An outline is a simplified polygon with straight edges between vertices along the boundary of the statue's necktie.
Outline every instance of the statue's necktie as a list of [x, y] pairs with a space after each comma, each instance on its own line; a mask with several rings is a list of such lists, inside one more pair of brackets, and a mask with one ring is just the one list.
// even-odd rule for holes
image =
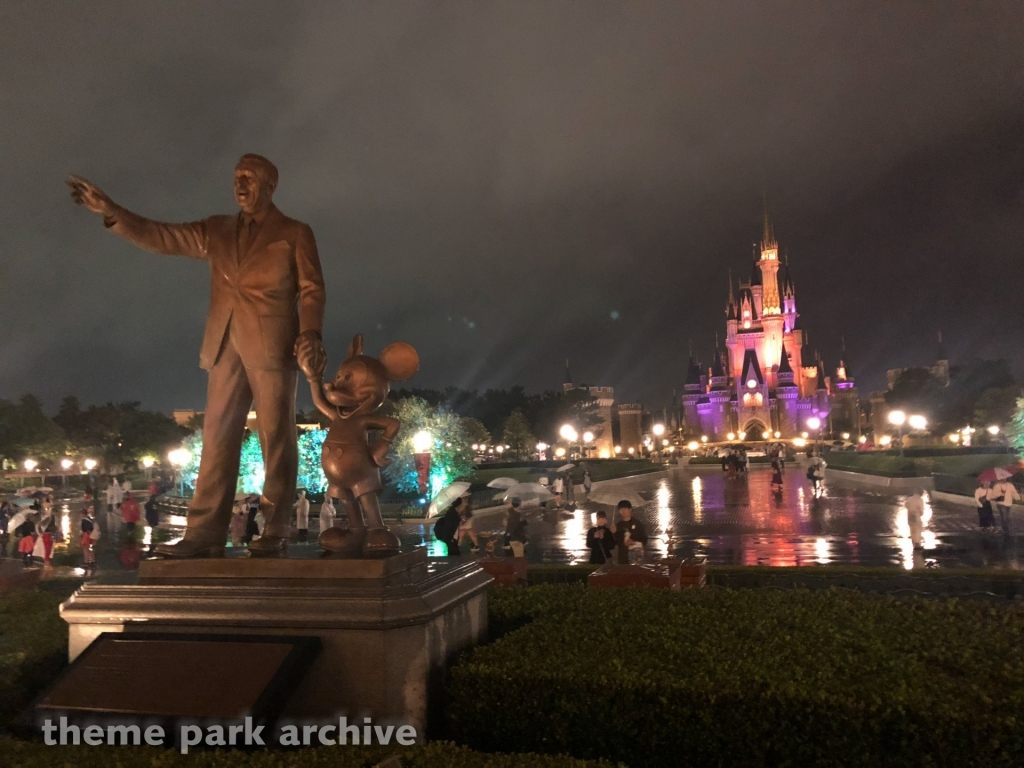
[[255, 236], [257, 225], [255, 218], [243, 218], [240, 229], [239, 240], [239, 257], [244, 257]]

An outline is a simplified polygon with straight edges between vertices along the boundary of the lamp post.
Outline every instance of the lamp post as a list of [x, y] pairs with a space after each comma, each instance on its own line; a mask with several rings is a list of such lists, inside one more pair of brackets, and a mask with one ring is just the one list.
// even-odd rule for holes
[[897, 427], [898, 431], [898, 436], [900, 447], [900, 456], [904, 457], [903, 441], [902, 436], [903, 426], [906, 422], [907, 416], [905, 412], [901, 410], [893, 410], [895, 411], [890, 411], [887, 418], [889, 423]]
[[569, 443], [570, 452], [573, 444], [577, 442], [579, 436], [576, 430], [569, 424], [563, 424], [559, 431], [560, 436]]
[[64, 471], [62, 478], [62, 488], [66, 489], [68, 485], [68, 477], [67, 473], [74, 464], [73, 460], [69, 458], [65, 458], [61, 460], [61, 466]]
[[431, 458], [430, 450], [433, 445], [433, 436], [427, 430], [422, 430], [413, 435], [414, 463], [417, 475], [419, 493], [423, 496], [427, 493], [429, 481]]
[[590, 431], [587, 431], [582, 434], [583, 442], [581, 449], [584, 458], [588, 457], [590, 446], [593, 442], [595, 438], [594, 433]]
[[182, 447], [169, 452], [168, 459], [171, 464], [176, 467], [179, 481], [179, 495], [184, 499], [184, 486], [183, 467], [188, 464], [192, 457], [189, 450]]
[[545, 442], [540, 442], [536, 444], [536, 449], [538, 453], [538, 461], [545, 461], [545, 452], [549, 446]]
[[156, 461], [151, 457], [146, 456], [142, 460], [142, 464], [144, 468], [147, 481], [151, 480], [151, 471]]
[[662, 446], [661, 441], [665, 431], [665, 426], [661, 423], [655, 423], [652, 427], [652, 432], [655, 438], [652, 442], [652, 448], [657, 451], [659, 460], [660, 461], [662, 454]]
[[813, 416], [807, 419], [806, 424], [810, 430], [816, 431], [815, 443], [817, 444], [819, 452], [820, 451], [821, 433], [821, 429], [822, 423], [820, 418], [816, 416]]

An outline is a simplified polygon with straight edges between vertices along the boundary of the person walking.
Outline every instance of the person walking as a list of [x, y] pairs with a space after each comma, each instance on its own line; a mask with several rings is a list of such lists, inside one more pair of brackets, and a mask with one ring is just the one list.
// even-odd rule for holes
[[29, 513], [26, 517], [24, 522], [15, 529], [14, 533], [18, 538], [18, 551], [23, 559], [23, 563], [26, 567], [32, 565], [32, 558], [36, 543], [36, 531], [37, 513]]
[[121, 520], [120, 506], [123, 499], [123, 491], [121, 485], [117, 482], [116, 477], [111, 477], [111, 483], [106, 492], [107, 514], [106, 513], [107, 533], [113, 539], [120, 530]]
[[435, 539], [445, 544], [447, 557], [456, 557], [461, 555], [457, 539], [461, 518], [454, 503], [435, 524], [433, 531]]
[[298, 492], [298, 499], [294, 505], [296, 512], [296, 526], [298, 533], [298, 541], [303, 542], [307, 541], [308, 535], [308, 526], [310, 503], [306, 495], [306, 489], [300, 489]]
[[159, 527], [159, 511], [156, 500], [158, 494], [151, 494], [144, 505], [144, 515], [147, 526], [154, 530]]
[[615, 533], [616, 544], [619, 548], [618, 553], [618, 560], [620, 564], [637, 564], [643, 561], [644, 549], [647, 539], [646, 530], [640, 521], [632, 517], [632, 504], [627, 500], [621, 500], [616, 508], [620, 519], [616, 524]]
[[1012, 504], [1016, 501], [1020, 501], [1021, 497], [1015, 486], [1007, 478], [997, 482], [993, 489], [995, 491], [1002, 530], [1004, 536], [1010, 536], [1010, 513]]
[[56, 524], [53, 515], [41, 515], [35, 527], [36, 535], [32, 554], [32, 558], [41, 560], [46, 568], [51, 567], [51, 560]]
[[249, 496], [247, 500], [248, 506], [248, 514], [246, 530], [242, 541], [247, 545], [256, 537], [260, 535], [259, 527], [256, 520], [260, 507], [260, 499], [259, 495], [254, 494]]
[[479, 550], [479, 542], [477, 534], [474, 527], [473, 516], [470, 502], [467, 496], [463, 496], [456, 500], [455, 505], [460, 516], [460, 521], [456, 538], [460, 551], [463, 542], [467, 537], [472, 545], [471, 551], [475, 552]]
[[596, 512], [596, 524], [587, 531], [586, 543], [590, 553], [589, 564], [604, 564], [612, 561], [612, 554], [615, 544], [614, 535], [607, 525], [607, 515], [602, 511]]
[[923, 527], [923, 517], [925, 510], [923, 496], [924, 490], [918, 487], [907, 500], [905, 505], [907, 510], [908, 524], [910, 531], [910, 536], [914, 549], [922, 547]]
[[333, 501], [330, 495], [326, 495], [319, 512], [319, 529], [320, 533], [333, 527], [336, 517], [336, 509], [334, 506]]
[[992, 503], [989, 498], [989, 494], [991, 487], [991, 483], [987, 481], [980, 481], [979, 485], [974, 494], [979, 518], [979, 527], [983, 530], [988, 531], [993, 529], [995, 525], [994, 514]]
[[555, 477], [552, 487], [552, 492], [555, 497], [555, 506], [560, 509], [563, 505], [563, 497], [564, 481], [562, 476], [560, 475]]
[[591, 475], [589, 469], [584, 469], [583, 485], [585, 493], [589, 496], [591, 491], [593, 483]]
[[83, 509], [80, 525], [80, 537], [79, 541], [83, 556], [83, 567], [86, 576], [92, 575], [96, 568], [95, 544], [99, 540], [100, 532], [93, 518], [95, 508], [90, 504]]
[[242, 546], [248, 520], [248, 509], [243, 499], [235, 502], [235, 506], [229, 526], [229, 536], [233, 547], [238, 547]]
[[513, 557], [524, 557], [527, 540], [527, 522], [522, 515], [520, 508], [522, 503], [520, 497], [512, 497], [508, 503], [505, 534], [506, 547], [512, 551]]
[[772, 467], [771, 488], [772, 492], [781, 493], [783, 486], [783, 473], [781, 464], [777, 457], [772, 460], [771, 468]]
[[129, 539], [133, 538], [136, 526], [141, 518], [141, 510], [138, 503], [134, 498], [132, 493], [128, 491], [121, 505], [121, 515], [124, 522], [127, 536]]

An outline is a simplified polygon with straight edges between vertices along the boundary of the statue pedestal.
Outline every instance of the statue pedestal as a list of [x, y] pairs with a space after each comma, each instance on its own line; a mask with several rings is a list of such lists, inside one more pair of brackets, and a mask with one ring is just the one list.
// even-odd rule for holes
[[[449, 660], [487, 635], [486, 589], [492, 580], [474, 561], [428, 561], [424, 548], [385, 559], [369, 560], [239, 558], [182, 561], [154, 560], [142, 561], [137, 585], [87, 583], [60, 607], [62, 616], [69, 626], [69, 660], [74, 660], [101, 632], [141, 632], [315, 636], [321, 638], [322, 651], [284, 707], [283, 717], [320, 719], [365, 716], [413, 725], [421, 735], [427, 725], [428, 702], [441, 693]], [[247, 674], [247, 659], [237, 658], [237, 675]]]

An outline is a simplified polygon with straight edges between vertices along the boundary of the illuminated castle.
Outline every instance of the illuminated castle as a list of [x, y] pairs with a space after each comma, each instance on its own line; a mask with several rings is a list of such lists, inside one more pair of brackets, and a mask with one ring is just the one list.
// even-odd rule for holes
[[682, 402], [685, 434], [692, 437], [705, 436], [711, 441], [727, 440], [730, 433], [740, 439], [759, 440], [776, 435], [789, 439], [808, 430], [807, 419], [819, 417], [823, 430], [828, 430], [830, 412], [857, 414], [857, 392], [844, 360], [840, 360], [834, 377], [827, 377], [820, 357], [808, 355], [805, 332], [798, 327], [794, 286], [787, 263], [780, 266], [778, 245], [766, 212], [760, 252], [755, 249], [751, 280], [740, 284], [735, 292], [731, 273], [729, 279], [725, 349], [721, 349], [717, 340], [711, 366], [704, 369], [691, 354]]

